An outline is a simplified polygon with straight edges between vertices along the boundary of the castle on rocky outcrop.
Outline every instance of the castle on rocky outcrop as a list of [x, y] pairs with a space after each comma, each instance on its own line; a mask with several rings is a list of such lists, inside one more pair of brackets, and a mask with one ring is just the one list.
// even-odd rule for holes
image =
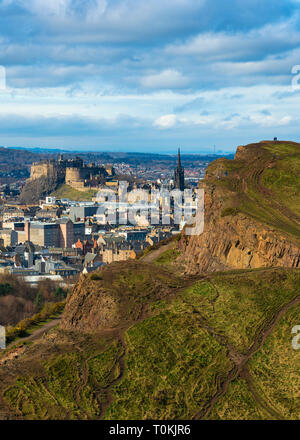
[[64, 183], [78, 190], [86, 190], [96, 188], [105, 183], [107, 179], [113, 177], [115, 173], [113, 167], [109, 165], [107, 166], [97, 166], [93, 163], [86, 165], [81, 158], [77, 157], [74, 159], [65, 159], [61, 154], [58, 160], [51, 160], [36, 162], [31, 165], [31, 170], [30, 181], [43, 177], [52, 178], [61, 183]]

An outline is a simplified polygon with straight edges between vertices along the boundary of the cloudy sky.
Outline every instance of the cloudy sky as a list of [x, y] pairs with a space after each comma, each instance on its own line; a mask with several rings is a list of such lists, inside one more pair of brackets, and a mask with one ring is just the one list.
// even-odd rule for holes
[[212, 152], [215, 144], [217, 151], [233, 151], [237, 145], [275, 137], [300, 141], [300, 79], [298, 86], [296, 73], [300, 70], [300, 0], [40, 0], [0, 0], [0, 66], [0, 126], [0, 145], [119, 151], [174, 152], [179, 145], [185, 152]]

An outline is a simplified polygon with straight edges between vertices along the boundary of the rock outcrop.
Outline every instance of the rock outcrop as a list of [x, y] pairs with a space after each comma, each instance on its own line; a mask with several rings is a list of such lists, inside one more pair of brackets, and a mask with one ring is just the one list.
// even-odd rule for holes
[[233, 215], [221, 217], [222, 201], [217, 199], [217, 189], [206, 187], [205, 204], [205, 228], [203, 234], [199, 236], [184, 236], [179, 243], [179, 247], [183, 254], [182, 260], [188, 273], [192, 273], [231, 269], [241, 269], [278, 266], [285, 267], [300, 267], [300, 249], [283, 235], [272, 229], [263, 226], [254, 220], [240, 213]]
[[[179, 248], [182, 253], [180, 259], [184, 266], [186, 273], [191, 274], [221, 270], [236, 269], [246, 269], [266, 267], [288, 267], [295, 268], [300, 267], [300, 248], [298, 238], [254, 218], [240, 210], [237, 198], [237, 193], [234, 189], [235, 184], [244, 189], [248, 187], [249, 182], [241, 170], [249, 169], [249, 157], [253, 160], [253, 148], [238, 147], [234, 163], [236, 170], [232, 178], [233, 183], [228, 186], [224, 174], [231, 161], [223, 160], [218, 160], [208, 167], [203, 186], [205, 193], [205, 219], [204, 232], [198, 236], [183, 236], [179, 243]], [[257, 150], [254, 150], [254, 155], [257, 155]]]
[[138, 320], [143, 316], [149, 304], [169, 296], [178, 287], [182, 285], [183, 281], [175, 277], [171, 280], [169, 272], [157, 267], [154, 278], [153, 273], [153, 265], [136, 261], [127, 261], [125, 262], [113, 263], [89, 275], [82, 275], [79, 281], [68, 296], [64, 313], [61, 320], [60, 327], [65, 330], [77, 330], [88, 331], [110, 330], [125, 327]]

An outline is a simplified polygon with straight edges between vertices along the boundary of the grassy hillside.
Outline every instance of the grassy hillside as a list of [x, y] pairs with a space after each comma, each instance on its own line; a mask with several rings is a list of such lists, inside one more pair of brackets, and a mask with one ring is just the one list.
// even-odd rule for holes
[[86, 201], [90, 201], [97, 194], [97, 190], [79, 191], [66, 184], [62, 184], [50, 195], [55, 196], [58, 198], [69, 198], [70, 200], [79, 201], [85, 200]]
[[[274, 264], [297, 267], [297, 250], [300, 243], [300, 144], [288, 142], [263, 142], [239, 148], [234, 160], [220, 159], [209, 166], [207, 172], [207, 229], [185, 252], [198, 261], [208, 252], [206, 274], [185, 270], [178, 255], [184, 248], [171, 243], [144, 255], [142, 260], [114, 263], [81, 278], [68, 298], [60, 326], [36, 342], [24, 343], [0, 353], [0, 418], [51, 419], [236, 419], [279, 420], [300, 419], [300, 351], [292, 348], [292, 329], [300, 324], [300, 268], [268, 267]], [[216, 259], [232, 250], [236, 265], [215, 267], [241, 267], [248, 268], [214, 273], [210, 270]], [[63, 185], [55, 195], [76, 199], [75, 191]], [[249, 257], [260, 247], [257, 266], [249, 266]], [[278, 261], [286, 252], [288, 258]]]
[[222, 214], [224, 216], [236, 215], [239, 211], [258, 221], [274, 228], [292, 237], [298, 244], [300, 239], [300, 144], [289, 142], [270, 142], [266, 141], [240, 148], [234, 160], [221, 159], [211, 164], [208, 169], [208, 181], [213, 184], [225, 189], [224, 196], [227, 205]]
[[[178, 278], [170, 283], [173, 274], [157, 264], [122, 263], [119, 272], [116, 264], [110, 282], [107, 268], [97, 273], [97, 279], [91, 275], [87, 276], [78, 291], [72, 294], [78, 296], [77, 301], [69, 299], [70, 320], [89, 304], [102, 292], [115, 299], [121, 312], [126, 296], [129, 306], [114, 323], [106, 324], [102, 318], [107, 312], [104, 306], [98, 312], [101, 316], [93, 316], [99, 327], [91, 334], [76, 330], [56, 329], [40, 342], [22, 348], [22, 355], [3, 364], [7, 352], [0, 357], [0, 413], [6, 417], [17, 417], [33, 419], [191, 419], [248, 419], [300, 419], [299, 401], [300, 375], [296, 368], [300, 363], [300, 352], [293, 350], [291, 343], [291, 329], [299, 324], [300, 298], [299, 290], [300, 271], [296, 269], [268, 269], [248, 271], [235, 271], [194, 278]], [[151, 274], [155, 269], [159, 284], [151, 288]], [[142, 294], [142, 304], [137, 298]], [[107, 308], [112, 304], [106, 300]]]

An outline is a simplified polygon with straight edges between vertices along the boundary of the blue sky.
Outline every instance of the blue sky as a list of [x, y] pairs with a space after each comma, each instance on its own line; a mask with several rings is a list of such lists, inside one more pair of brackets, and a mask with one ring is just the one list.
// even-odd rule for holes
[[179, 144], [185, 152], [210, 152], [215, 147], [221, 151], [234, 151], [237, 145], [275, 137], [300, 141], [300, 92], [298, 87], [292, 87], [292, 67], [300, 64], [300, 0], [61, 0], [0, 0], [0, 64], [6, 71], [6, 89], [3, 80], [4, 69], [0, 69], [0, 145], [119, 151], [175, 152]]

